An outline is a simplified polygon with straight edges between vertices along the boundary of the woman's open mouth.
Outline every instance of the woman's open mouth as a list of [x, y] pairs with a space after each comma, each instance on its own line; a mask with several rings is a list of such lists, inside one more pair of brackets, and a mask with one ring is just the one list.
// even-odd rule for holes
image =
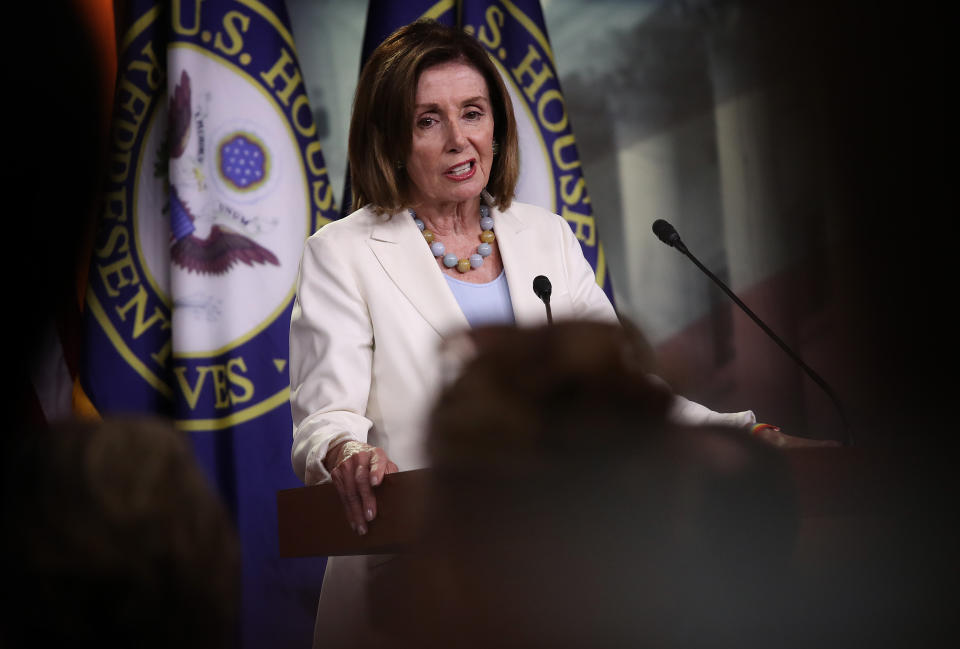
[[447, 169], [444, 173], [445, 176], [453, 180], [458, 181], [469, 179], [476, 173], [476, 165], [475, 160], [469, 160]]

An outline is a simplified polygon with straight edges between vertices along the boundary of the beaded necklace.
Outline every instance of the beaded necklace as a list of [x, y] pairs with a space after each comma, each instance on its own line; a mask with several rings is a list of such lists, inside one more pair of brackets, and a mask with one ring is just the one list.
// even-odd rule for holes
[[407, 210], [420, 230], [429, 246], [432, 254], [436, 257], [441, 258], [445, 267], [450, 268], [456, 267], [460, 273], [465, 273], [470, 270], [478, 268], [482, 266], [484, 258], [492, 254], [492, 243], [495, 239], [493, 218], [489, 214], [489, 207], [484, 204], [480, 204], [480, 224], [482, 231], [480, 237], [481, 241], [476, 252], [468, 258], [458, 258], [454, 253], [446, 253], [445, 245], [437, 239], [433, 232], [425, 228], [424, 222], [417, 217], [413, 209]]

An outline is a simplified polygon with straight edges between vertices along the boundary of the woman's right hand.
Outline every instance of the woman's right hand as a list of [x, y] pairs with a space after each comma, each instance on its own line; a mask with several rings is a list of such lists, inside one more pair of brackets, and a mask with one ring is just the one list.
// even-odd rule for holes
[[387, 474], [398, 472], [398, 466], [389, 459], [383, 449], [361, 442], [349, 440], [340, 443], [328, 450], [324, 461], [343, 504], [348, 522], [353, 530], [362, 536], [367, 533], [367, 525], [377, 516], [377, 503], [372, 489], [382, 483], [383, 477]]

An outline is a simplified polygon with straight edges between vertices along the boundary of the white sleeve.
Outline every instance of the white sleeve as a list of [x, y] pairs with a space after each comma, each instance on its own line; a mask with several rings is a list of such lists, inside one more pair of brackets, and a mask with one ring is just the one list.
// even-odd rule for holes
[[[714, 425], [748, 429], [756, 423], [756, 417], [752, 410], [730, 413], [722, 413], [714, 411], [698, 403], [689, 400], [682, 396], [674, 394], [673, 400], [667, 413], [667, 420], [671, 423], [684, 426], [710, 426]], [[661, 378], [650, 373], [647, 377], [654, 382], [669, 388], [668, 384]]]
[[704, 406], [679, 395], [674, 395], [673, 402], [667, 414], [668, 422], [688, 426], [710, 426], [714, 425], [738, 428], [751, 428], [756, 422], [756, 417], [752, 410], [730, 413], [722, 413], [714, 411]]
[[584, 256], [580, 245], [569, 225], [563, 218], [558, 216], [561, 225], [562, 239], [561, 251], [564, 256], [564, 265], [567, 271], [567, 281], [570, 288], [575, 317], [582, 319], [617, 323], [618, 319], [615, 310], [601, 287], [597, 284], [595, 272]]
[[346, 439], [366, 441], [371, 422], [365, 415], [370, 388], [373, 351], [373, 332], [367, 307], [351, 265], [344, 261], [345, 250], [322, 232], [307, 240], [300, 266], [296, 298], [291, 315], [290, 352], [291, 408], [294, 428], [293, 433], [292, 461], [295, 473], [308, 485], [330, 481], [330, 476], [322, 462], [329, 447]]

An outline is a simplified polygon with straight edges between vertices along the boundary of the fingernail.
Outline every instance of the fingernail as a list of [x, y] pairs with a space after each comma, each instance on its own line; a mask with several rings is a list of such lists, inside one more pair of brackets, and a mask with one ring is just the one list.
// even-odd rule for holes
[[371, 479], [371, 485], [375, 486], [379, 484], [379, 477], [377, 476], [372, 476]]
[[372, 509], [367, 509], [365, 513], [365, 517], [368, 522], [373, 520], [374, 516]]
[[367, 530], [365, 526], [361, 524], [361, 525], [358, 526], [357, 533], [362, 536], [366, 534]]

